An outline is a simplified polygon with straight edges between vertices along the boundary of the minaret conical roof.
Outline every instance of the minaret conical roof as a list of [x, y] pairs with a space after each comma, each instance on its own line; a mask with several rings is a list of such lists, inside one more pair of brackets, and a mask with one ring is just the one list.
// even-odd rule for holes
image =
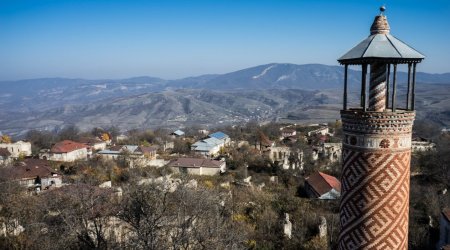
[[[425, 56], [413, 48], [390, 34], [390, 27], [386, 16], [381, 13], [380, 15], [376, 16], [370, 30], [371, 34], [365, 39], [337, 60], [342, 64], [358, 64], [369, 63], [377, 61], [382, 61], [388, 63], [400, 63], [419, 62], [425, 58]], [[385, 10], [382, 7], [382, 12]]]

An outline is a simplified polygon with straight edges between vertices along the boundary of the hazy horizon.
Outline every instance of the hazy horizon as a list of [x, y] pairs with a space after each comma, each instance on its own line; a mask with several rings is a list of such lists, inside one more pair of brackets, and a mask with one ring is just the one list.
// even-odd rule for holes
[[[278, 63], [274, 62], [272, 63], [267, 63], [259, 65], [255, 65], [248, 67], [220, 73], [209, 73], [193, 75], [189, 75], [183, 76], [176, 78], [166, 78], [155, 75], [133, 75], [121, 77], [112, 78], [100, 78], [102, 77], [96, 78], [70, 77], [58, 76], [52, 76], [31, 78], [15, 79], [0, 80], [0, 82], [21, 81], [41, 79], [59, 79], [57, 78], [66, 79], [76, 79], [92, 81], [113, 80], [118, 80], [135, 78], [144, 77], [159, 78], [159, 79], [171, 81], [176, 80], [181, 80], [186, 78], [206, 76], [209, 75], [217, 75], [232, 74], [232, 73], [256, 67], [274, 64], [291, 64], [293, 63]], [[321, 65], [335, 67], [333, 66], [339, 67], [342, 66], [337, 64], [335, 65], [331, 65], [315, 63], [306, 63], [304, 64], [293, 64], [295, 65]], [[407, 65], [398, 65], [398, 73], [407, 73]], [[450, 72], [434, 73], [427, 72], [423, 71], [417, 71], [417, 73], [433, 74], [435, 75], [450, 74]], [[361, 71], [360, 66], [350, 65], [349, 68], [350, 70]], [[344, 70], [344, 67], [341, 69]]]

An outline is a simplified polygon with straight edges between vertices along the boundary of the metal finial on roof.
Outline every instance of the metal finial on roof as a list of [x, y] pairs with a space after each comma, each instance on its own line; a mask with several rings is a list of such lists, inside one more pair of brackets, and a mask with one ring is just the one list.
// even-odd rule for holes
[[380, 15], [383, 15], [386, 9], [385, 5], [383, 5], [379, 8], [380, 10]]

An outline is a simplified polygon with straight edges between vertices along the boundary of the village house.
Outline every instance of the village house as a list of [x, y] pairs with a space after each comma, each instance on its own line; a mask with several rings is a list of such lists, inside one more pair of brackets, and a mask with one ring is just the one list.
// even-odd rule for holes
[[229, 145], [231, 141], [230, 137], [226, 134], [222, 132], [218, 131], [220, 132], [216, 132], [208, 135], [209, 138], [215, 138], [219, 140], [223, 141], [224, 146], [228, 146]]
[[73, 162], [79, 160], [87, 160], [88, 156], [88, 148], [85, 144], [76, 142], [69, 140], [65, 140], [55, 144], [49, 151], [45, 151], [40, 153], [40, 158], [45, 160], [65, 162]]
[[112, 147], [108, 149], [102, 150], [96, 153], [104, 159], [111, 160], [116, 160], [120, 158], [124, 158], [126, 156], [130, 158], [137, 158], [142, 157], [144, 156], [142, 152], [139, 147], [140, 146], [134, 145], [118, 145]]
[[209, 131], [205, 129], [199, 129], [198, 132], [199, 133], [203, 135], [205, 135], [209, 134]]
[[128, 136], [124, 134], [119, 134], [121, 135], [117, 135], [115, 139], [117, 140], [115, 141], [119, 143], [129, 139], [129, 138]]
[[310, 137], [316, 135], [320, 135], [324, 136], [328, 134], [329, 134], [329, 130], [328, 126], [325, 126], [321, 127], [317, 129], [311, 131], [307, 133], [307, 136]]
[[162, 151], [164, 151], [164, 152], [174, 148], [174, 142], [172, 141], [164, 141], [162, 144]]
[[12, 166], [6, 168], [0, 169], [0, 175], [7, 179], [13, 181], [17, 181], [21, 185], [25, 187], [30, 191], [39, 191], [47, 189], [51, 187], [60, 187], [62, 184], [62, 177], [60, 173], [52, 168], [49, 162], [45, 160], [35, 159], [30, 158], [23, 161], [19, 162]]
[[411, 149], [412, 147], [412, 152], [420, 152], [431, 151], [436, 149], [436, 144], [425, 138], [421, 137], [413, 137], [412, 142]]
[[173, 132], [170, 134], [173, 138], [183, 137], [185, 134], [185, 132], [181, 130], [177, 130]]
[[209, 157], [213, 157], [217, 155], [224, 146], [230, 144], [230, 140], [228, 136], [222, 133], [224, 135], [216, 134], [218, 135], [211, 134], [208, 138], [200, 140], [191, 145], [191, 150], [202, 155]]
[[2, 148], [7, 149], [10, 153], [11, 155], [9, 156], [16, 159], [18, 158], [22, 156], [22, 157], [31, 156], [32, 154], [31, 148], [31, 144], [30, 142], [22, 141], [16, 141], [18, 142], [10, 143], [4, 142], [0, 143], [0, 148]]
[[305, 183], [305, 190], [307, 194], [310, 198], [323, 199], [336, 199], [340, 197], [341, 189], [341, 185], [340, 181], [336, 178], [330, 175], [325, 174], [321, 172], [316, 172], [306, 178]]
[[167, 165], [175, 172], [193, 175], [215, 175], [226, 171], [226, 165], [225, 161], [220, 161], [208, 159], [198, 158], [179, 158], [171, 162]]
[[220, 140], [215, 138], [205, 138], [207, 139], [200, 140], [191, 145], [191, 150], [202, 155], [210, 157], [213, 157], [219, 153], [221, 148], [224, 146], [223, 141]]
[[142, 146], [139, 146], [138, 150], [140, 150], [146, 159], [155, 160], [157, 156], [157, 152], [158, 148], [157, 146], [150, 146], [146, 147]]
[[321, 157], [326, 159], [333, 163], [333, 162], [337, 162], [341, 160], [342, 148], [342, 143], [322, 143], [322, 145], [320, 148], [319, 153], [321, 156]]
[[281, 165], [283, 169], [303, 169], [303, 152], [292, 151], [291, 148], [284, 146], [279, 146], [277, 147], [273, 146], [268, 153], [269, 158], [275, 163], [276, 162], [277, 162]]
[[259, 138], [259, 141], [255, 142], [254, 148], [259, 150], [263, 153], [269, 153], [271, 149], [271, 148], [275, 146], [275, 142], [274, 142], [270, 140], [265, 136], [261, 136], [263, 137]]
[[292, 137], [296, 135], [297, 133], [298, 132], [294, 129], [288, 128], [284, 128], [283, 130], [282, 128], [281, 134], [282, 132], [282, 137], [284, 138], [288, 137]]
[[78, 140], [77, 141], [84, 144], [92, 151], [97, 151], [106, 149], [107, 145], [107, 141], [103, 141], [102, 139], [98, 138], [93, 138], [85, 137]]
[[166, 164], [166, 161], [161, 159], [157, 159], [158, 153], [157, 155], [158, 146], [152, 146], [144, 147], [146, 146], [128, 145], [119, 145], [97, 152], [96, 155], [100, 157], [104, 160], [125, 160], [129, 167], [136, 167], [153, 166], [160, 167]]
[[440, 236], [439, 241], [437, 245], [437, 249], [449, 249], [450, 247], [450, 208], [444, 208], [441, 214], [439, 223], [440, 227]]

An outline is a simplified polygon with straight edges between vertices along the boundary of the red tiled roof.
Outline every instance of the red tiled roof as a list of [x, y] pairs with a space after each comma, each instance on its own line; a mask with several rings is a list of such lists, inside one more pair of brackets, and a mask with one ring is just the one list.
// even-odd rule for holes
[[12, 154], [5, 148], [0, 148], [0, 156], [4, 157], [8, 157]]
[[223, 163], [223, 162], [215, 160], [206, 159], [198, 158], [179, 158], [167, 164], [171, 167], [189, 167], [193, 168], [194, 167], [198, 168], [200, 167], [219, 168]]
[[325, 174], [321, 172], [315, 172], [315, 173], [306, 178], [306, 181], [314, 190], [320, 196], [328, 192], [332, 189], [336, 189], [339, 193], [341, 190], [341, 185], [340, 181], [336, 178], [332, 176]]
[[450, 222], [450, 208], [444, 208], [442, 212], [443, 215], [446, 220]]
[[72, 151], [84, 148], [86, 148], [88, 147], [84, 144], [76, 142], [69, 140], [65, 140], [55, 144], [51, 149], [51, 152], [54, 153], [65, 153], [72, 152]]
[[22, 162], [18, 162], [13, 166], [7, 168], [1, 169], [0, 175], [8, 179], [15, 180], [22, 179], [26, 179], [40, 177], [48, 177], [54, 174], [59, 174], [58, 171], [52, 169], [49, 162], [47, 160], [33, 159], [26, 159]]

